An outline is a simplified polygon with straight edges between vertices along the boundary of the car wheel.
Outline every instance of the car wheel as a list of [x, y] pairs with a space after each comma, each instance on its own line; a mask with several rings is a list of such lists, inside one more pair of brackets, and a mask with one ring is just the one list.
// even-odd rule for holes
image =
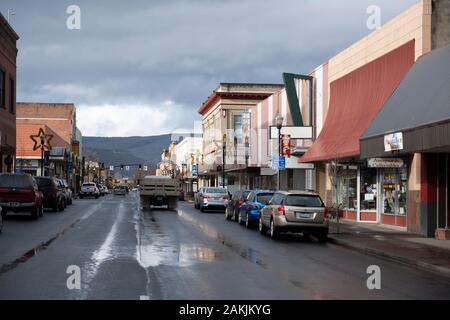
[[200, 206], [200, 210], [203, 214], [205, 212], [205, 208], [202, 206]]
[[319, 231], [315, 234], [315, 235], [319, 242], [322, 243], [326, 242], [328, 238], [328, 229], [323, 230]]
[[36, 220], [37, 218], [38, 220], [39, 214], [39, 207], [35, 207], [31, 212], [31, 215], [32, 219]]
[[243, 222], [240, 212], [238, 215], [238, 222], [241, 226], [242, 225], [244, 224], [244, 220]]
[[236, 222], [240, 221], [239, 220], [239, 215], [238, 217], [239, 213], [234, 212], [233, 220]]
[[276, 239], [278, 238], [279, 234], [279, 233], [276, 227], [275, 227], [273, 219], [270, 222], [270, 234], [271, 238], [275, 240]]
[[245, 226], [248, 230], [249, 229], [251, 228], [251, 224], [249, 220], [249, 216], [247, 212], [246, 217]]
[[267, 228], [263, 223], [261, 217], [259, 220], [259, 232], [263, 235], [265, 235], [267, 232]]
[[226, 220], [231, 220], [231, 216], [229, 216], [228, 211], [229, 210], [225, 209], [225, 216]]
[[44, 215], [44, 210], [43, 203], [40, 207], [39, 212], [39, 217], [43, 217]]
[[98, 199], [100, 197], [97, 195], [96, 194], [95, 199]]

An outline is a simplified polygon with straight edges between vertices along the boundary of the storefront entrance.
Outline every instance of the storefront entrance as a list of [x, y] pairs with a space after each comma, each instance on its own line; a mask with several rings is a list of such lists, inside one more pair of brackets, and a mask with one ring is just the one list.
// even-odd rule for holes
[[383, 224], [393, 225], [395, 226], [406, 227], [407, 203], [407, 171], [405, 167], [400, 168], [387, 168], [379, 169], [380, 193], [379, 201], [382, 201], [378, 204], [379, 220]]

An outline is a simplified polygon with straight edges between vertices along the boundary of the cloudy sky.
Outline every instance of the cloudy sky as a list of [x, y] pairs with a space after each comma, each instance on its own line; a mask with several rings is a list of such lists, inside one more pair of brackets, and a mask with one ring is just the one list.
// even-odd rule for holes
[[[366, 11], [371, 4], [381, 8], [381, 19], [383, 24], [418, 1], [416, 0], [264, 0], [71, 0], [0, 0], [0, 10], [5, 17], [9, 8], [16, 12], [11, 18], [11, 24], [20, 36], [18, 62], [18, 101], [49, 102], [74, 102], [78, 108], [78, 124], [84, 135], [111, 136], [150, 135], [168, 133], [178, 130], [193, 130], [194, 122], [200, 119], [195, 111], [220, 82], [253, 82], [282, 83], [281, 72], [305, 73], [370, 32], [366, 25], [368, 15]], [[67, 7], [74, 4], [81, 8], [81, 30], [70, 30], [66, 27]]]

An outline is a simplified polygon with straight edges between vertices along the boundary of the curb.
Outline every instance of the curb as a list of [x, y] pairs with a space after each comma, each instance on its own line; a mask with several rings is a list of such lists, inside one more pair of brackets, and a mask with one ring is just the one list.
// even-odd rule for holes
[[436, 275], [442, 276], [450, 279], [450, 268], [443, 267], [431, 264], [421, 261], [411, 259], [400, 256], [393, 254], [387, 253], [377, 249], [369, 248], [364, 248], [353, 244], [348, 241], [343, 240], [328, 236], [328, 242], [349, 249], [368, 255], [377, 257], [385, 260], [402, 264], [420, 270], [430, 272]]

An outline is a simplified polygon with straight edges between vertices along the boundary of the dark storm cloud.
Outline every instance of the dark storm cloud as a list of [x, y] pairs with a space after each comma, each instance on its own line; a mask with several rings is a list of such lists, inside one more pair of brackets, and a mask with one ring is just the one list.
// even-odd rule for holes
[[[129, 1], [22, 1], [2, 0], [0, 10], [6, 17], [6, 10], [11, 7], [17, 13], [12, 18], [12, 25], [20, 36], [18, 67], [18, 99], [24, 101], [71, 101], [85, 109], [106, 105], [158, 108], [168, 103], [176, 110], [182, 110], [185, 115], [163, 120], [168, 122], [158, 126], [158, 130], [166, 132], [178, 127], [189, 128], [197, 117], [195, 111], [220, 81], [235, 82], [281, 82], [281, 73], [286, 71], [305, 73], [369, 32], [366, 27], [367, 7], [372, 4], [380, 6], [383, 23], [416, 2], [415, 0], [393, 1], [384, 0], [314, 1], [291, 0], [273, 1], [247, 0], [211, 1], [145, 1], [141, 0]], [[66, 25], [66, 8], [73, 3], [81, 7], [82, 30], [67, 30]], [[93, 133], [115, 135], [107, 130], [97, 129]], [[105, 124], [106, 129], [112, 124]]]

